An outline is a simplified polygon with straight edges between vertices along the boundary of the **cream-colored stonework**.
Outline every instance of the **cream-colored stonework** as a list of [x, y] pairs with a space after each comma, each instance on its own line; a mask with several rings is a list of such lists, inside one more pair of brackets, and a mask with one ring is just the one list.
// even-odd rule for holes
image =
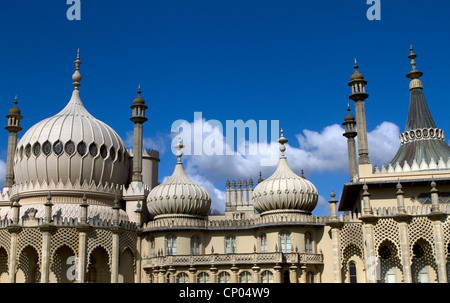
[[[7, 116], [9, 136], [6, 181], [0, 196], [0, 283], [93, 283], [98, 282], [131, 283], [377, 283], [448, 282], [450, 270], [450, 159], [439, 159], [378, 167], [370, 162], [365, 117], [366, 81], [356, 65], [349, 84], [356, 109], [356, 119], [349, 112], [345, 118], [345, 136], [348, 140], [350, 182], [343, 185], [343, 193], [338, 202], [332, 190], [330, 202], [330, 216], [312, 216], [319, 194], [314, 184], [292, 171], [284, 154], [287, 140], [281, 132], [279, 164], [267, 180], [237, 179], [226, 182], [225, 214], [210, 214], [211, 197], [205, 189], [188, 178], [183, 167], [181, 141], [176, 145], [178, 161], [173, 163], [175, 172], [165, 183], [158, 184], [159, 152], [142, 149], [146, 105], [140, 90], [131, 105], [131, 120], [134, 125], [134, 149], [126, 150], [122, 140], [109, 126], [90, 115], [84, 107], [80, 95], [80, 59], [78, 54], [73, 80], [74, 92], [67, 106], [57, 115], [41, 121], [27, 131], [18, 144], [17, 139], [22, 117], [16, 101]], [[420, 75], [415, 66], [409, 74], [412, 81], [411, 90], [424, 88], [417, 84]], [[357, 135], [360, 139], [356, 150], [354, 139]], [[90, 126], [91, 132], [81, 131]]]

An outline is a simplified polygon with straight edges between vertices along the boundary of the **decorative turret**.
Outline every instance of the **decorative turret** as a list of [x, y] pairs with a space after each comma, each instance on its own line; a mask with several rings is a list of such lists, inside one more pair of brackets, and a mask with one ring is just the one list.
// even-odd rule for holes
[[181, 142], [181, 137], [175, 146], [177, 153], [178, 160], [172, 175], [168, 180], [152, 189], [147, 198], [147, 206], [150, 213], [155, 219], [164, 218], [184, 218], [203, 219], [209, 213], [211, 204], [211, 198], [209, 194], [205, 189], [188, 178], [185, 172], [181, 161], [183, 144]]
[[302, 213], [311, 214], [317, 204], [318, 198], [318, 192], [314, 185], [309, 181], [295, 174], [291, 169], [288, 164], [285, 154], [286, 149], [285, 145], [288, 141], [283, 135], [283, 130], [281, 130], [281, 135], [279, 139], [281, 155], [277, 169], [272, 176], [261, 182], [257, 185], [253, 192], [253, 201], [255, 209], [262, 215], [278, 213]]
[[5, 116], [8, 120], [8, 124], [5, 128], [9, 133], [8, 142], [7, 159], [6, 176], [4, 186], [5, 188], [9, 188], [13, 186], [14, 182], [14, 159], [15, 153], [17, 146], [18, 134], [22, 129], [20, 126], [20, 122], [22, 118], [20, 109], [17, 106], [18, 102], [16, 95], [14, 102], [14, 107], [11, 108], [8, 115]]
[[365, 86], [368, 82], [364, 80], [364, 77], [358, 70], [359, 67], [355, 58], [355, 72], [351, 75], [351, 80], [348, 84], [352, 90], [352, 94], [348, 97], [355, 102], [356, 119], [358, 127], [358, 142], [359, 164], [370, 164], [370, 159], [368, 155], [368, 148], [367, 135], [366, 124], [365, 109], [364, 100], [368, 98], [368, 94], [366, 94], [365, 90]]
[[134, 124], [134, 139], [133, 162], [132, 181], [142, 182], [143, 179], [142, 174], [143, 135], [143, 124], [148, 120], [145, 116], [145, 110], [148, 108], [145, 104], [145, 100], [141, 96], [141, 89], [139, 84], [138, 93], [138, 97], [135, 98], [130, 108], [132, 109], [132, 116], [130, 119]]
[[424, 161], [429, 165], [433, 166], [439, 161], [446, 163], [450, 160], [450, 147], [445, 141], [444, 132], [437, 127], [429, 109], [423, 91], [423, 85], [419, 78], [424, 74], [416, 69], [416, 60], [417, 56], [413, 51], [412, 45], [408, 57], [411, 61], [412, 70], [405, 76], [411, 80], [409, 85], [410, 93], [410, 99], [408, 115], [405, 130], [400, 136], [400, 147], [390, 164], [394, 167], [398, 164], [403, 165], [407, 163], [411, 168], [414, 163], [420, 164]]
[[347, 138], [348, 148], [349, 168], [350, 176], [350, 180], [353, 181], [355, 177], [357, 177], [358, 173], [357, 168], [356, 149], [355, 142], [355, 137], [357, 136], [356, 127], [356, 122], [354, 116], [350, 112], [350, 107], [349, 104], [347, 109], [348, 113], [345, 117], [343, 123], [345, 130], [343, 136]]

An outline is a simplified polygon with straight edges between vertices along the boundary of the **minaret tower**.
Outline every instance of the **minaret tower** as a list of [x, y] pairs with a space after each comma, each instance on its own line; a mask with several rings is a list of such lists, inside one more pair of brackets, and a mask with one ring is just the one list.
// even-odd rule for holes
[[134, 140], [133, 161], [132, 178], [132, 182], [142, 182], [142, 165], [143, 143], [143, 124], [148, 120], [145, 116], [145, 110], [148, 108], [145, 104], [145, 100], [141, 96], [141, 89], [139, 84], [138, 93], [138, 97], [135, 98], [131, 107], [132, 111], [132, 116], [130, 119], [134, 124]]
[[352, 90], [352, 94], [348, 97], [355, 102], [355, 109], [357, 126], [358, 134], [358, 142], [359, 164], [370, 164], [370, 159], [368, 155], [368, 146], [366, 124], [365, 109], [364, 100], [368, 98], [368, 94], [366, 94], [365, 90], [365, 86], [368, 82], [364, 80], [364, 76], [358, 71], [358, 66], [355, 58], [355, 72], [351, 75], [351, 80], [348, 84]]
[[357, 165], [356, 152], [355, 137], [357, 136], [356, 127], [356, 122], [354, 116], [350, 112], [350, 107], [349, 104], [347, 109], [348, 113], [345, 117], [343, 125], [344, 125], [345, 129], [343, 136], [347, 138], [348, 148], [349, 167], [350, 177], [350, 181], [353, 182], [354, 178], [358, 176]]
[[17, 147], [18, 134], [22, 129], [20, 126], [20, 122], [23, 117], [21, 116], [21, 112], [17, 106], [18, 102], [17, 101], [17, 95], [14, 102], [14, 107], [11, 108], [8, 115], [5, 117], [8, 119], [8, 123], [5, 128], [9, 133], [8, 141], [7, 158], [6, 177], [5, 179], [4, 188], [11, 188], [14, 183], [14, 157], [15, 151]]

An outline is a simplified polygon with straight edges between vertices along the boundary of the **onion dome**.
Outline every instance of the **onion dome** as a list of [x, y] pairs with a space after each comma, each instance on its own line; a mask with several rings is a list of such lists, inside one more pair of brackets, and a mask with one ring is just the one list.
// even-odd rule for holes
[[349, 104], [347, 109], [348, 113], [344, 118], [344, 121], [348, 122], [352, 122], [355, 121], [355, 117], [350, 113], [351, 110]]
[[309, 181], [295, 174], [291, 169], [284, 154], [286, 147], [283, 145], [289, 141], [283, 135], [283, 130], [281, 130], [281, 137], [277, 140], [281, 144], [280, 148], [281, 154], [278, 167], [272, 176], [263, 181], [257, 185], [253, 192], [253, 203], [255, 208], [261, 215], [265, 215], [275, 213], [280, 213], [293, 212], [310, 214], [317, 204], [318, 198], [318, 192], [315, 186]]
[[134, 105], [145, 105], [145, 101], [141, 96], [141, 92], [142, 94], [141, 89], [139, 84], [138, 93], [138, 97], [135, 98], [133, 102]]
[[358, 70], [359, 67], [357, 63], [356, 58], [355, 59], [355, 64], [354, 69], [355, 67], [355, 72], [351, 75], [351, 79], [352, 81], [355, 80], [364, 80], [364, 77]]
[[184, 170], [181, 160], [183, 144], [180, 142], [174, 146], [178, 150], [177, 155], [178, 159], [172, 176], [165, 182], [153, 188], [147, 198], [147, 206], [150, 213], [155, 219], [169, 217], [179, 217], [202, 218], [208, 214], [211, 206], [211, 199], [209, 194], [206, 190], [189, 179]]
[[34, 125], [26, 132], [18, 143], [14, 161], [15, 165], [14, 170], [16, 184], [45, 183], [82, 184], [122, 185], [127, 182], [129, 172], [125, 146], [124, 142], [111, 127], [92, 116], [85, 108], [80, 98], [79, 86], [82, 78], [79, 69], [81, 63], [79, 53], [75, 62], [76, 70], [72, 77], [74, 89], [69, 103], [57, 114]]
[[9, 111], [9, 115], [20, 115], [21, 113], [20, 109], [17, 107], [18, 101], [17, 102], [17, 97], [16, 95], [14, 103], [14, 107], [12, 107]]

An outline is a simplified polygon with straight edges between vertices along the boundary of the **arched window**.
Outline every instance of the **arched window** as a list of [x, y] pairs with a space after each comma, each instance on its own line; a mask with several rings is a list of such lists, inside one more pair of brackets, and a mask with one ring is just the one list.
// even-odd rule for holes
[[267, 252], [267, 237], [265, 233], [264, 233], [260, 235], [260, 245], [261, 249], [260, 251], [264, 253], [265, 252]]
[[230, 274], [227, 272], [221, 272], [218, 276], [218, 283], [230, 283]]
[[197, 283], [209, 283], [209, 275], [207, 273], [203, 272], [197, 275]]
[[266, 270], [261, 273], [261, 282], [264, 283], [273, 283], [273, 273], [271, 271], [267, 270]]
[[252, 281], [252, 277], [251, 273], [247, 271], [244, 271], [239, 274], [239, 283], [251, 283]]
[[191, 237], [191, 254], [194, 255], [199, 255], [200, 251], [199, 248], [200, 244], [200, 240], [198, 236], [195, 236]]
[[280, 243], [281, 251], [284, 253], [290, 253], [291, 251], [291, 237], [290, 232], [282, 232], [279, 234], [280, 238]]
[[179, 273], [176, 277], [176, 282], [179, 283], [188, 283], [188, 275], [185, 273]]
[[176, 238], [174, 235], [170, 235], [166, 237], [166, 255], [176, 255]]
[[354, 261], [351, 261], [349, 264], [349, 273], [350, 283], [357, 283], [357, 274], [356, 265]]
[[311, 253], [313, 252], [312, 245], [312, 236], [310, 232], [306, 232], [305, 235], [305, 252], [307, 253]]
[[225, 240], [225, 243], [226, 253], [236, 253], [236, 240], [235, 236], [227, 236]]

